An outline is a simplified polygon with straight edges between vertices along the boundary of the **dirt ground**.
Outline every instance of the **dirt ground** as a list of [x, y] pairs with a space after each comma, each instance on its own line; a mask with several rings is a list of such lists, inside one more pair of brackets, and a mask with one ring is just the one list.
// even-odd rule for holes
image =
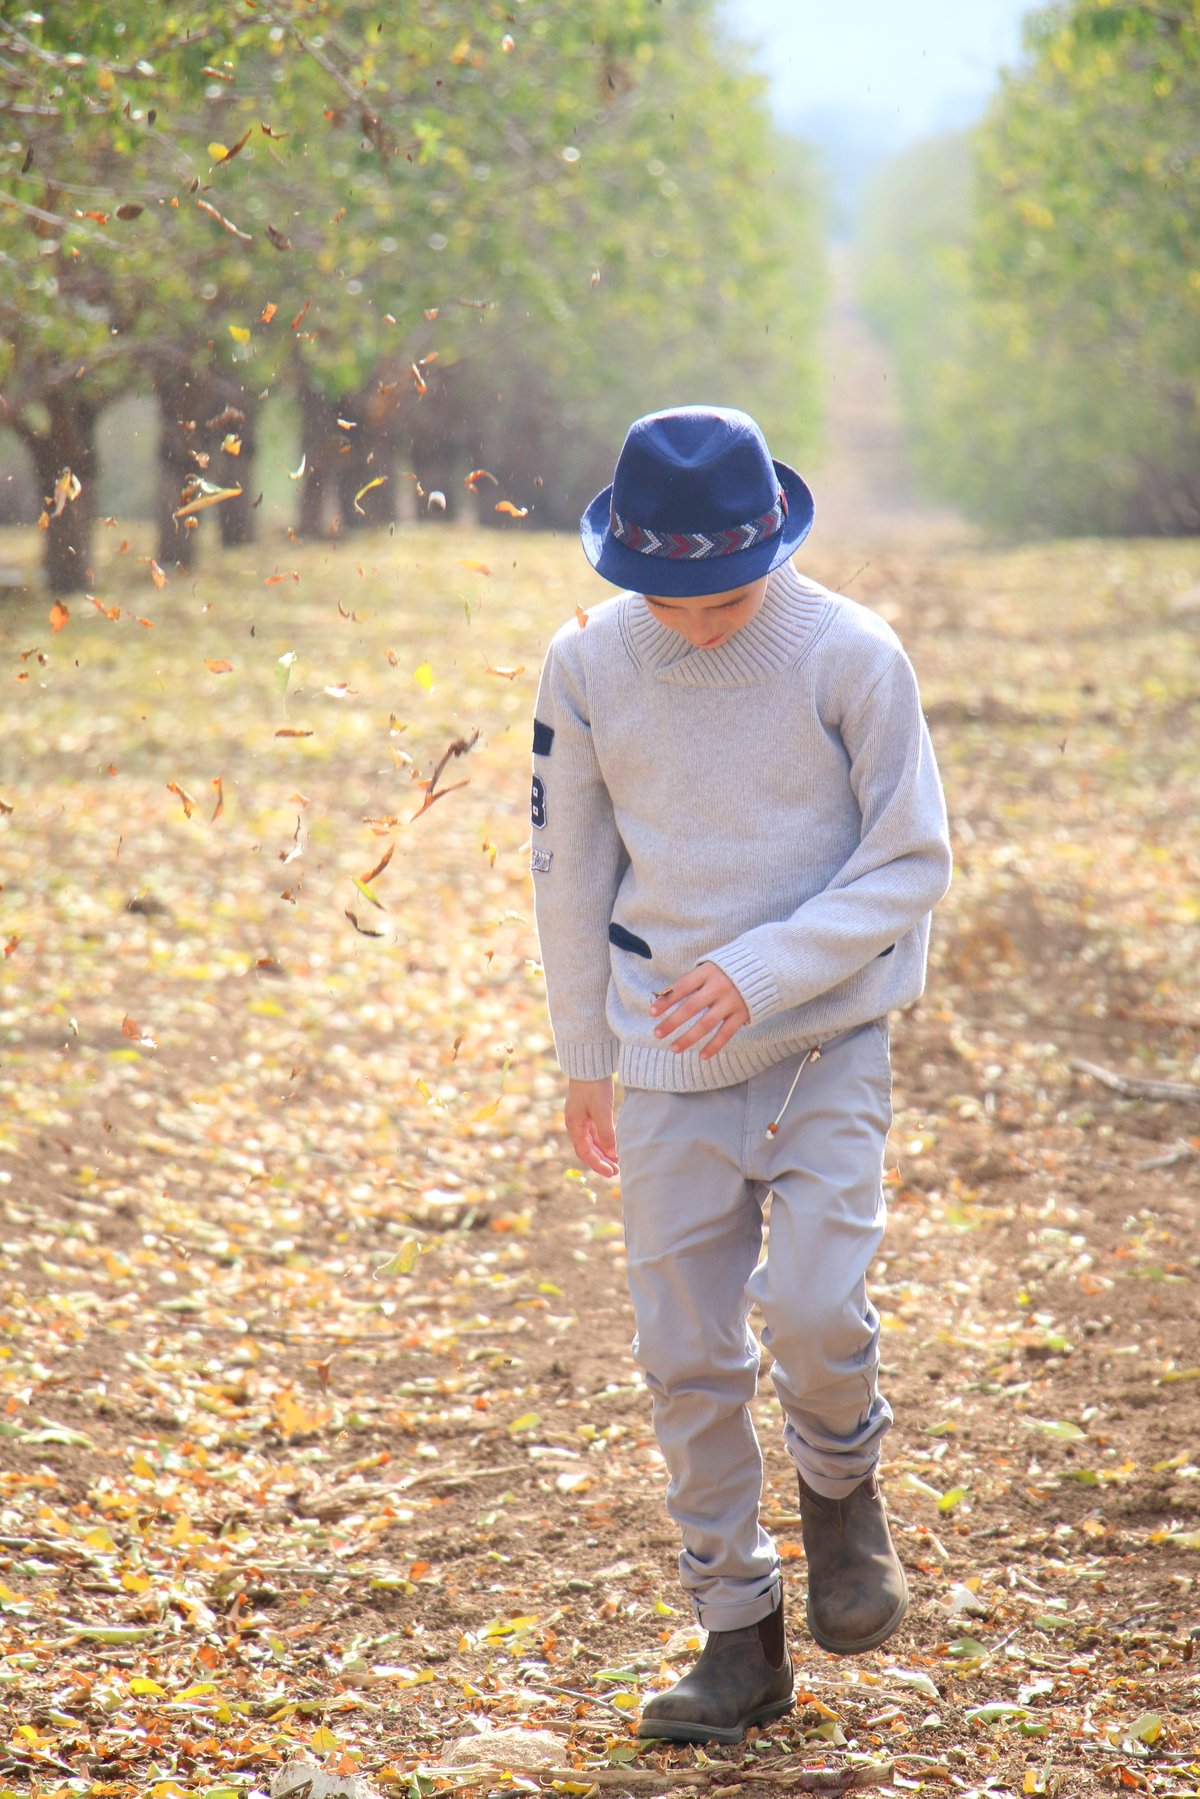
[[[283, 595], [248, 561], [159, 596], [153, 634], [79, 603], [56, 638], [32, 600], [4, 613], [0, 832], [5, 938], [0, 1023], [0, 1792], [170, 1798], [255, 1792], [302, 1750], [389, 1793], [512, 1787], [513, 1778], [444, 1772], [454, 1743], [516, 1724], [551, 1733], [562, 1791], [665, 1791], [682, 1783], [798, 1787], [798, 1769], [868, 1769], [884, 1790], [987, 1793], [1200, 1793], [1200, 1233], [1196, 573], [1184, 546], [1082, 544], [997, 553], [959, 544], [818, 548], [804, 566], [894, 622], [916, 663], [951, 806], [957, 881], [936, 920], [928, 993], [895, 1021], [889, 1234], [871, 1284], [884, 1324], [884, 1384], [896, 1413], [881, 1474], [913, 1601], [902, 1630], [877, 1653], [838, 1660], [807, 1639], [795, 1489], [768, 1380], [756, 1406], [766, 1458], [764, 1510], [783, 1557], [798, 1697], [795, 1713], [733, 1750], [641, 1747], [631, 1732], [639, 1703], [686, 1668], [698, 1640], [675, 1583], [676, 1542], [630, 1341], [618, 1189], [573, 1168], [544, 1009], [526, 875], [527, 726], [541, 643], [579, 597], [574, 546], [522, 537], [519, 570], [488, 541], [446, 538], [287, 561], [303, 578]], [[475, 724], [484, 738], [445, 778], [472, 782], [414, 822], [415, 775]], [[236, 663], [224, 689], [202, 667], [216, 654]], [[292, 647], [300, 656], [286, 696], [276, 669]], [[427, 698], [411, 674], [424, 657], [436, 676]]]

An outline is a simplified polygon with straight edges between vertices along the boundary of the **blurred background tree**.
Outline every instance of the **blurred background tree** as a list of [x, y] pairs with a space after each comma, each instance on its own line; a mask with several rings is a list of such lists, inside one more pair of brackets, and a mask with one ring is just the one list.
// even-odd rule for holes
[[918, 145], [881, 173], [864, 208], [864, 288], [873, 318], [892, 343], [927, 491], [951, 499], [983, 523], [1021, 534], [1196, 532], [1200, 527], [1200, 184], [1200, 3], [1196, 0], [1124, 5], [1104, 0], [1073, 0], [1033, 13], [1026, 23], [1026, 62], [1006, 79], [979, 129]]
[[499, 501], [543, 524], [567, 528], [608, 474], [625, 425], [638, 412], [696, 397], [750, 406], [789, 459], [813, 442], [816, 412], [813, 345], [823, 297], [820, 209], [806, 152], [771, 126], [763, 87], [718, 28], [711, 0], [679, 0], [668, 20], [655, 0], [547, 0], [513, 10], [478, 0], [384, 12], [345, 0], [273, 0], [245, 13], [214, 3], [159, 7], [131, 22], [87, 1], [0, 20], [0, 108], [8, 121], [0, 188], [7, 226], [0, 254], [0, 388], [9, 435], [32, 459], [33, 487], [6, 456], [16, 515], [42, 519], [46, 582], [58, 593], [87, 586], [99, 490], [115, 512], [157, 517], [159, 561], [189, 563], [211, 515], [227, 542], [250, 536], [263, 487], [295, 495], [295, 529], [311, 535], [410, 514], [434, 491], [500, 525]]

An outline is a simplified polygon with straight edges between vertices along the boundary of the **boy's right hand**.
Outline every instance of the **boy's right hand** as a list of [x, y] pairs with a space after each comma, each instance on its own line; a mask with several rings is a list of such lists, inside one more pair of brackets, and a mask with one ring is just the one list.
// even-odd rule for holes
[[595, 1172], [609, 1178], [615, 1177], [619, 1171], [614, 1115], [614, 1090], [612, 1077], [598, 1080], [569, 1079], [565, 1111], [565, 1123], [576, 1153], [582, 1163]]

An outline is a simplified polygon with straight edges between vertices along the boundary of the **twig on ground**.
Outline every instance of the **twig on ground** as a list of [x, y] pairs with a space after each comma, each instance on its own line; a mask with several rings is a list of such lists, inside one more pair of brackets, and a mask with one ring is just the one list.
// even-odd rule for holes
[[1136, 1163], [1137, 1169], [1146, 1170], [1167, 1167], [1191, 1160], [1200, 1160], [1200, 1147], [1182, 1139], [1174, 1149], [1166, 1154]]
[[[785, 1787], [789, 1791], [836, 1795], [890, 1783], [895, 1763], [846, 1764], [840, 1767], [800, 1768], [789, 1758], [768, 1767], [742, 1767], [729, 1763], [675, 1770], [648, 1770], [607, 1767], [566, 1768], [536, 1764], [503, 1763], [506, 1773], [547, 1783], [566, 1782], [641, 1791], [657, 1791], [702, 1788], [712, 1796], [716, 1790], [735, 1790], [750, 1784]], [[420, 1775], [453, 1781], [455, 1789], [465, 1789], [497, 1779], [496, 1765], [472, 1764], [457, 1767], [421, 1764]], [[736, 1776], [736, 1788], [729, 1788], [730, 1776]]]
[[1072, 1070], [1086, 1074], [1101, 1084], [1127, 1097], [1145, 1098], [1189, 1104], [1200, 1104], [1200, 1085], [1181, 1082], [1165, 1082], [1125, 1076], [1084, 1060], [1072, 1059], [1068, 1065]]

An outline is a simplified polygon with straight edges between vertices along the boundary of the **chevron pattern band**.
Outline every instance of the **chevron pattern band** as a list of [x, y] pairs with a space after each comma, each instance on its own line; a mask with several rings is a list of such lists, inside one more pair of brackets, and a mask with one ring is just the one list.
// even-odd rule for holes
[[609, 510], [612, 537], [627, 548], [648, 556], [679, 560], [699, 560], [726, 556], [755, 546], [776, 535], [782, 528], [787, 512], [786, 496], [781, 489], [773, 509], [748, 522], [713, 533], [689, 532], [668, 532], [634, 524], [621, 518], [613, 508]]

